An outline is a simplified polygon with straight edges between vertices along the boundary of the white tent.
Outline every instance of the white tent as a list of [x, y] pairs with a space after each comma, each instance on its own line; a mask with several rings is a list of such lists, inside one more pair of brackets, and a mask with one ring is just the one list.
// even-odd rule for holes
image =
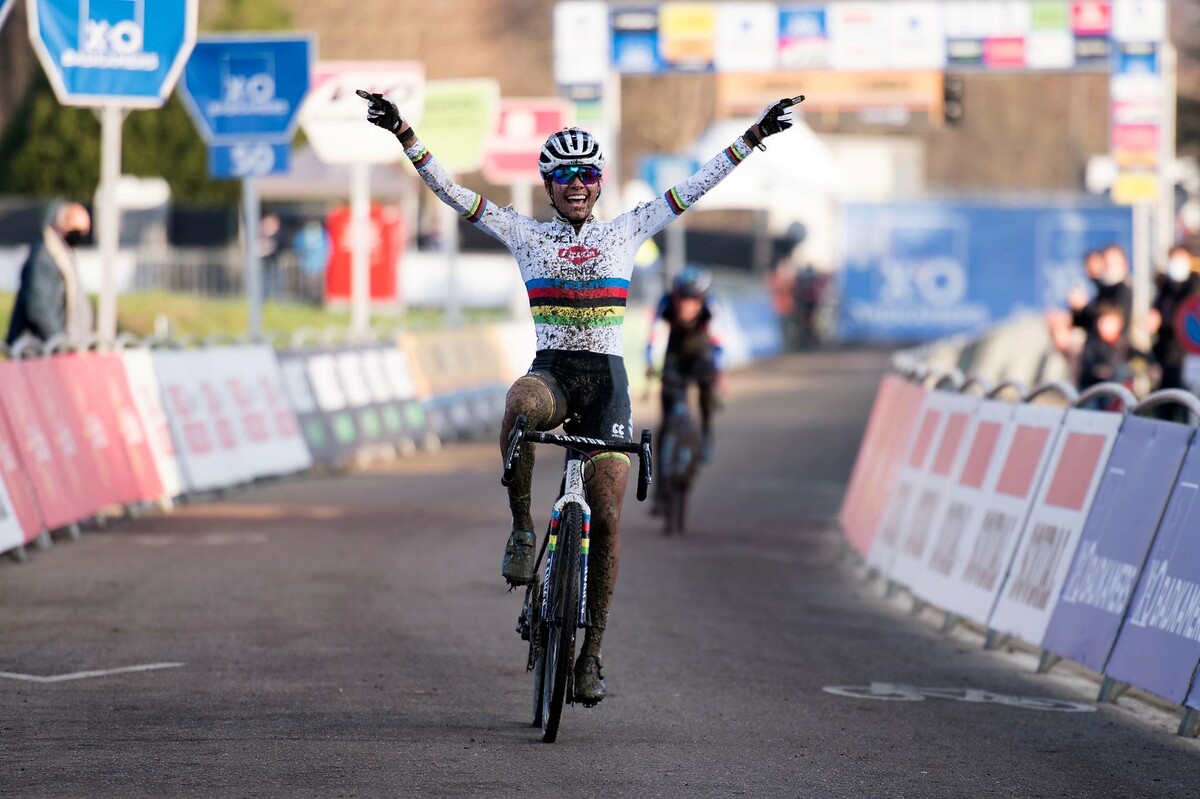
[[[806, 256], [822, 265], [832, 265], [837, 219], [837, 200], [847, 192], [844, 170], [823, 142], [801, 119], [797, 119], [792, 127], [765, 140], [766, 151], [755, 151], [727, 177], [692, 207], [697, 210], [743, 209], [764, 211], [767, 216], [767, 230], [773, 235], [781, 235], [795, 222], [802, 222], [810, 233], [804, 249]], [[751, 118], [717, 121], [701, 136], [688, 153], [702, 163], [719, 153], [742, 134], [753, 123]]]

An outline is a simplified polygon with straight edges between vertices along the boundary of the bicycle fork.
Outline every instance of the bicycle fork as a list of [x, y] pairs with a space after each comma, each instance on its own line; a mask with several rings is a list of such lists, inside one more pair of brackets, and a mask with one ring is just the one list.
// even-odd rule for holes
[[[588, 561], [590, 543], [590, 529], [591, 511], [584, 494], [583, 459], [572, 455], [567, 461], [564, 478], [564, 491], [554, 506], [548, 535], [547, 558], [542, 589], [542, 602], [543, 614], [548, 609], [551, 578], [554, 572], [558, 558], [557, 546], [560, 526], [565, 509], [572, 504], [579, 506], [582, 517], [579, 561], [580, 587], [576, 612], [576, 626], [588, 627], [587, 606]], [[554, 623], [558, 621], [547, 616], [547, 622]]]

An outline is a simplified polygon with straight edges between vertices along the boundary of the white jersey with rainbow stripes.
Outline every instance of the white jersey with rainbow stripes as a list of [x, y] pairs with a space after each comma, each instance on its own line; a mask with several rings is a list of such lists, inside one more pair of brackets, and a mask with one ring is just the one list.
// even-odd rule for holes
[[536, 349], [578, 350], [622, 356], [622, 328], [635, 254], [644, 241], [660, 231], [732, 171], [750, 152], [751, 148], [739, 139], [704, 165], [697, 173], [653, 201], [639, 205], [608, 223], [589, 219], [576, 234], [572, 225], [560, 217], [545, 223], [513, 211], [512, 207], [499, 207], [469, 189], [457, 184], [417, 139], [404, 151], [434, 194], [467, 219], [506, 246], [516, 258], [527, 289], [536, 332]]

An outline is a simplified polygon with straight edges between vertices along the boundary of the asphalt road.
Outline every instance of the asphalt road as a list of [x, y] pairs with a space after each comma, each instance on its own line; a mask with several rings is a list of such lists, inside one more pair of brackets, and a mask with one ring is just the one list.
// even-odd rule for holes
[[[993, 702], [883, 701], [827, 692], [825, 687], [893, 683], [1092, 703], [1098, 684], [1068, 668], [1036, 676], [1028, 652], [985, 651], [975, 630], [939, 633], [936, 614], [911, 615], [903, 596], [890, 598], [843, 552], [834, 521], [885, 356], [877, 353], [825, 353], [770, 362], [733, 378], [727, 410], [720, 416], [716, 461], [701, 477], [688, 534], [667, 540], [629, 491], [619, 584], [604, 654], [610, 696], [597, 709], [566, 708], [557, 744], [546, 745], [529, 725], [531, 679], [524, 671], [525, 647], [514, 631], [521, 595], [506, 592], [498, 573], [508, 520], [493, 445], [463, 445], [343, 477], [305, 477], [240, 491], [219, 502], [193, 504], [58, 544], [24, 564], [0, 564], [0, 672], [76, 679], [0, 679], [0, 795], [26, 797], [384, 797], [532, 796], [729, 797], [1184, 797], [1200, 786], [1200, 743], [1175, 737], [1175, 716], [1132, 697], [1091, 712], [1053, 712]], [[553, 453], [540, 461], [534, 509], [548, 507], [560, 458]], [[86, 676], [81, 673], [157, 665], [162, 667]], [[642, 408], [638, 426], [655, 420]]]

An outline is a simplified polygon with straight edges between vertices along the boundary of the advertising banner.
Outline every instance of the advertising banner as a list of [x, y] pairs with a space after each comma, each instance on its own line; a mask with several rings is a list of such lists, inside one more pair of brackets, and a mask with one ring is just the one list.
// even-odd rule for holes
[[0, 421], [0, 554], [23, 545], [30, 537], [17, 510], [16, 501], [12, 496], [22, 490], [20, 483], [11, 479], [15, 475], [19, 480], [21, 476], [16, 467], [18, 463], [15, 452], [9, 443], [4, 425]]
[[908, 512], [900, 526], [899, 543], [890, 577], [902, 585], [912, 586], [920, 575], [935, 528], [931, 524], [948, 501], [957, 477], [968, 452], [966, 434], [980, 401], [979, 396], [945, 391], [934, 391], [929, 394], [928, 407], [935, 407], [943, 413], [945, 421], [934, 447], [929, 469], [924, 473]]
[[775, 70], [777, 63], [776, 51], [779, 46], [779, 24], [782, 14], [774, 3], [762, 2], [743, 2], [739, 3], [719, 3], [716, 8], [716, 21], [714, 51], [714, 62], [716, 69], [728, 72], [754, 72]]
[[97, 389], [107, 400], [100, 407], [112, 415], [106, 423], [115, 431], [117, 442], [127, 464], [132, 482], [131, 491], [135, 501], [153, 501], [164, 497], [164, 491], [146, 430], [137, 411], [121, 357], [112, 353], [92, 353], [86, 362], [92, 371]]
[[1103, 671], [1169, 498], [1194, 431], [1190, 426], [1130, 416], [1122, 426], [1101, 480], [1059, 600], [1046, 631], [1043, 648], [1099, 672]]
[[660, 55], [659, 38], [659, 7], [652, 5], [635, 6], [614, 6], [611, 10], [610, 20], [612, 39], [612, 62], [615, 69], [624, 74], [651, 74], [664, 71], [665, 65]]
[[1072, 284], [1083, 282], [1082, 263], [1086, 251], [1116, 242], [1132, 252], [1131, 211], [1107, 205], [1010, 205], [958, 202], [924, 202], [884, 204], [847, 204], [844, 214], [844, 262], [840, 274], [842, 305], [838, 331], [845, 340], [912, 341], [980, 331], [1020, 311], [1063, 305]]
[[783, 70], [828, 69], [830, 65], [828, 25], [825, 6], [787, 5], [779, 6], [778, 67]]
[[939, 607], [984, 625], [988, 621], [1011, 564], [1016, 547], [1058, 437], [1066, 409], [1047, 406], [1019, 405], [1012, 414], [1012, 422], [1000, 421], [1006, 415], [1002, 403], [984, 403], [976, 414], [981, 418], [955, 496], [936, 536], [935, 553], [945, 558], [945, 541], [958, 537], [957, 558], [934, 566], [945, 574], [938, 591], [934, 582], [921, 589], [932, 597], [937, 596]]
[[20, 460], [30, 478], [45, 525], [48, 530], [60, 529], [87, 516], [93, 509], [87, 508], [82, 495], [72, 492], [72, 483], [68, 483], [68, 472], [60, 461], [60, 452], [50, 431], [56, 430], [59, 425], [47, 425], [38, 410], [41, 400], [31, 380], [27, 362], [0, 362], [1, 405], [7, 420]]
[[98, 507], [109, 505], [126, 505], [140, 500], [140, 493], [124, 448], [109, 394], [92, 362], [93, 353], [59, 355], [51, 359], [61, 392], [79, 425], [81, 449], [80, 458], [89, 463], [92, 486]]
[[907, 584], [915, 596], [939, 607], [951, 609], [958, 594], [954, 581], [960, 575], [975, 543], [968, 533], [973, 531], [974, 514], [979, 513], [988, 491], [994, 490], [1002, 462], [1002, 453], [999, 446], [1003, 432], [1010, 425], [1018, 406], [1014, 403], [986, 399], [979, 402], [965, 430], [962, 460], [951, 470], [951, 482], [946, 488], [946, 498], [937, 508], [927, 523], [933, 538], [921, 567]]
[[18, 445], [10, 427], [4, 411], [5, 399], [4, 392], [0, 392], [0, 480], [7, 492], [6, 508], [10, 509], [13, 517], [22, 534], [22, 540], [17, 544], [28, 543], [47, 529], [37, 502], [37, 496], [27, 470], [22, 460]]
[[932, 462], [936, 442], [940, 437], [945, 424], [946, 413], [930, 400], [932, 392], [925, 394], [924, 402], [917, 414], [917, 421], [907, 444], [881, 520], [878, 534], [867, 557], [867, 563], [889, 578], [894, 560], [900, 544], [902, 527], [911, 507], [916, 501], [921, 482]]
[[1136, 587], [1130, 606], [1105, 670], [1106, 675], [1176, 703], [1185, 702], [1200, 656], [1200, 537], [1196, 533], [1200, 526], [1200, 443], [1192, 440]]
[[156, 351], [152, 353], [155, 372], [165, 398], [164, 407], [171, 425], [178, 452], [186, 466], [191, 491], [204, 491], [228, 487], [252, 478], [253, 461], [244, 457], [236, 421], [230, 401], [217, 384], [205, 352], [200, 350], [183, 351]]
[[1009, 573], [989, 622], [989, 627], [1040, 646], [1057, 603], [1114, 441], [1123, 420], [1122, 414], [1074, 409], [1067, 413], [1044, 480], [1025, 524]]
[[279, 356], [283, 393], [290, 408], [295, 414], [312, 457], [319, 462], [331, 464], [338, 460], [340, 450], [328, 417], [321, 409], [309, 377], [306, 354], [299, 351], [282, 351]]
[[24, 361], [18, 364], [25, 372], [26, 384], [43, 429], [49, 434], [66, 492], [74, 512], [73, 522], [92, 516], [100, 510], [106, 499], [100, 488], [100, 476], [97, 472], [91, 446], [87, 439], [81, 418], [76, 415], [73, 402], [61, 384], [54, 361], [63, 356]]
[[840, 518], [847, 538], [864, 559], [873, 548], [887, 503], [892, 492], [898, 470], [926, 393], [921, 385], [896, 377], [881, 384], [880, 401], [883, 405], [879, 410], [878, 434], [864, 442], [865, 460], [855, 466], [857, 487], [845, 500]]
[[146, 441], [165, 497], [172, 498], [184, 493], [189, 484], [183, 465], [178, 457], [170, 423], [163, 405], [163, 397], [150, 352], [144, 349], [125, 349], [120, 354], [134, 409], [146, 435]]
[[556, 84], [563, 87], [582, 85], [601, 85], [607, 80], [610, 63], [610, 36], [608, 24], [608, 4], [600, 0], [576, 0], [569, 3], [558, 2], [554, 8], [554, 75]]

